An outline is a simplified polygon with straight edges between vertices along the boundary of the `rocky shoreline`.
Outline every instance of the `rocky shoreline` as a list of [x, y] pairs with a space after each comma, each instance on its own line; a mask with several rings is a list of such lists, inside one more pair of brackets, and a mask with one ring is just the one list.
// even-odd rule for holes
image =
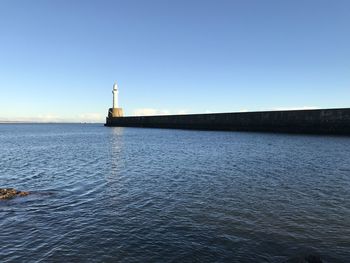
[[19, 191], [13, 188], [0, 188], [0, 200], [8, 200], [17, 197], [21, 197], [26, 196], [30, 194], [30, 192], [23, 191]]

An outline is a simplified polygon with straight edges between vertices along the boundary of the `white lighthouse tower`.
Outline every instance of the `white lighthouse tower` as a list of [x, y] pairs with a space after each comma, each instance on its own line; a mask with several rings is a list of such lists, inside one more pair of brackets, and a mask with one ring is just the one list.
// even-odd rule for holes
[[118, 86], [116, 82], [115, 82], [113, 86], [113, 91], [112, 89], [113, 97], [113, 108], [118, 108]]
[[109, 109], [108, 114], [108, 118], [121, 117], [123, 116], [123, 112], [122, 108], [119, 108], [118, 97], [119, 89], [117, 83], [115, 82], [113, 86], [112, 92], [113, 94], [113, 107]]

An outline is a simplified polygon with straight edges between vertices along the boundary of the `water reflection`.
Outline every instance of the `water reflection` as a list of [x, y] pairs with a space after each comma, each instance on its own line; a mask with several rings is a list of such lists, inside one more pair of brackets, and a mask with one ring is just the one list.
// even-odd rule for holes
[[125, 160], [124, 139], [124, 128], [120, 127], [114, 127], [112, 128], [108, 128], [110, 131], [109, 142], [108, 148], [110, 153], [109, 158], [110, 158], [109, 162], [109, 166], [108, 168], [110, 172], [106, 175], [106, 179], [108, 183], [108, 187], [111, 188], [110, 191], [115, 191], [117, 190], [112, 188], [117, 187], [120, 182], [120, 178], [123, 174], [123, 170], [125, 167]]

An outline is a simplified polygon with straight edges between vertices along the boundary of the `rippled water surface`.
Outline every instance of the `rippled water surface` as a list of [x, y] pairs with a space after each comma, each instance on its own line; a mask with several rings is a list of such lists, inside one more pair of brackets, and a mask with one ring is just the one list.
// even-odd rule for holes
[[252, 133], [196, 131], [128, 128], [106, 128], [101, 125], [42, 124], [38, 125], [0, 125], [0, 187], [12, 187], [33, 193], [29, 196], [0, 202], [0, 262], [52, 261], [65, 262], [79, 261], [102, 262], [199, 262], [227, 261], [232, 262], [281, 262], [302, 254], [318, 254], [326, 262], [350, 262], [350, 137], [292, 135]]

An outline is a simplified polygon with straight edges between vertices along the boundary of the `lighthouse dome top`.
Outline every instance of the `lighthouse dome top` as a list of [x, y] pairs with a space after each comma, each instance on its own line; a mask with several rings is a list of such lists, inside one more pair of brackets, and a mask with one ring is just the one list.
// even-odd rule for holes
[[113, 90], [117, 90], [118, 88], [118, 86], [116, 82], [115, 82], [113, 86]]

